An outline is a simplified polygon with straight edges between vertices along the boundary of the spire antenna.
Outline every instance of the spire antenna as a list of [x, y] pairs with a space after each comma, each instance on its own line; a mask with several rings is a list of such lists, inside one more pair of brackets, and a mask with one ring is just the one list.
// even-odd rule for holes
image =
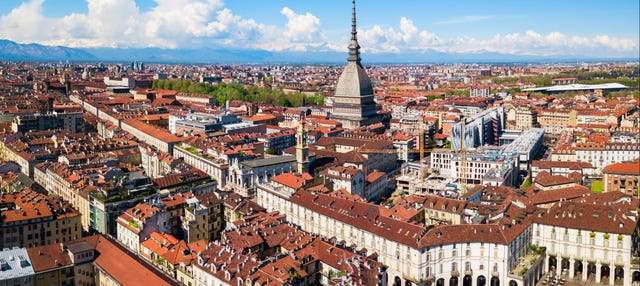
[[355, 0], [352, 0], [352, 29], [351, 33], [352, 35], [352, 39], [356, 39], [357, 30], [356, 27], [356, 11]]
[[357, 36], [356, 13], [356, 7], [355, 0], [352, 0], [352, 27], [351, 36], [352, 34], [351, 41], [349, 47], [349, 54], [348, 61], [355, 61], [359, 63], [360, 63], [361, 59], [359, 55], [360, 55], [360, 47], [357, 40]]

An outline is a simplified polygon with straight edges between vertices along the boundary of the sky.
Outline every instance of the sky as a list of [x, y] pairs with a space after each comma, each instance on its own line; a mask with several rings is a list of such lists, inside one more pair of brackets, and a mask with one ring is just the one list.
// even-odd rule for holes
[[[270, 51], [346, 51], [350, 37], [351, 21], [351, 1], [345, 0], [82, 0], [0, 0], [0, 37], [21, 43], [35, 43], [76, 47], [109, 47], [126, 48], [157, 47], [171, 49], [192, 49], [206, 47], [218, 49], [258, 49]], [[638, 58], [640, 53], [640, 1], [634, 0], [523, 0], [519, 1], [497, 0], [420, 1], [416, 0], [361, 0], [357, 2], [358, 39], [364, 53], [419, 53], [429, 51], [453, 53], [469, 53], [492, 52], [519, 55], [554, 56], [627, 57]]]

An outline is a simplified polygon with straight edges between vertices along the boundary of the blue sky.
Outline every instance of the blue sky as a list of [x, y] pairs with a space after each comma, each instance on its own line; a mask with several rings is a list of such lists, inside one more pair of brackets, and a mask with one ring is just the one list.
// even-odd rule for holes
[[[191, 48], [204, 46], [271, 50], [322, 51], [341, 51], [346, 49], [349, 37], [351, 0], [237, 0], [233, 1], [211, 0], [2, 0], [0, 7], [0, 37], [20, 42], [31, 42], [78, 47], [136, 47]], [[378, 53], [389, 52], [395, 53], [435, 51], [469, 53], [487, 51], [512, 54], [541, 55], [586, 55], [604, 57], [639, 57], [639, 0], [605, 1], [585, 0], [547, 1], [543, 0], [505, 1], [416, 1], [361, 0], [357, 3], [359, 39], [364, 52]]]

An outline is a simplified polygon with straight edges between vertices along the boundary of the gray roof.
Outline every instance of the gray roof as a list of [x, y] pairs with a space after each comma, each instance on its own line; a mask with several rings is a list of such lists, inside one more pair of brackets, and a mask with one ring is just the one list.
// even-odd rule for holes
[[522, 91], [542, 91], [552, 92], [575, 91], [589, 90], [602, 89], [604, 90], [609, 89], [627, 89], [630, 87], [617, 83], [606, 83], [602, 84], [596, 84], [592, 85], [582, 84], [557, 85], [544, 87], [523, 89]]
[[295, 156], [287, 155], [283, 156], [277, 156], [268, 158], [245, 161], [241, 162], [240, 164], [249, 168], [255, 168], [267, 166], [274, 165], [289, 163], [296, 162], [296, 160]]
[[350, 97], [357, 97], [373, 95], [373, 91], [370, 79], [361, 64], [360, 51], [360, 47], [357, 41], [356, 20], [355, 0], [352, 0], [352, 29], [351, 33], [352, 35], [349, 47], [349, 54], [347, 66], [345, 68], [340, 77], [336, 87], [335, 96]]
[[0, 252], [0, 264], [1, 268], [0, 275], [0, 281], [4, 280], [17, 278], [30, 276], [35, 274], [34, 270], [28, 255], [26, 248], [15, 248], [9, 249], [5, 248], [4, 250]]
[[75, 254], [76, 253], [84, 252], [85, 251], [95, 249], [95, 247], [89, 243], [85, 241], [77, 241], [79, 242], [74, 242], [68, 243], [65, 245], [70, 252]]
[[340, 97], [358, 97], [372, 95], [374, 94], [371, 82], [365, 70], [359, 62], [349, 61], [346, 66], [340, 77], [336, 87], [335, 96]]

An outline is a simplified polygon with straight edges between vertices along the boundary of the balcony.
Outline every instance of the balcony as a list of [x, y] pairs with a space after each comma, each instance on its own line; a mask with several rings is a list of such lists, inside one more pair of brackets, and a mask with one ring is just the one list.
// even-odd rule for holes
[[425, 278], [423, 279], [426, 281], [433, 281], [435, 280], [435, 276], [434, 275], [430, 275]]
[[471, 270], [466, 270], [465, 272], [464, 270], [465, 277], [466, 275], [473, 276], [473, 271]]
[[519, 262], [510, 270], [508, 276], [516, 278], [526, 276], [528, 272], [532, 271], [531, 269], [542, 267], [543, 263], [544, 257], [546, 257], [545, 253], [544, 248], [531, 246], [530, 250], [523, 256], [519, 258]]
[[640, 257], [636, 256], [633, 256], [631, 262], [631, 269], [634, 270], [640, 270]]

